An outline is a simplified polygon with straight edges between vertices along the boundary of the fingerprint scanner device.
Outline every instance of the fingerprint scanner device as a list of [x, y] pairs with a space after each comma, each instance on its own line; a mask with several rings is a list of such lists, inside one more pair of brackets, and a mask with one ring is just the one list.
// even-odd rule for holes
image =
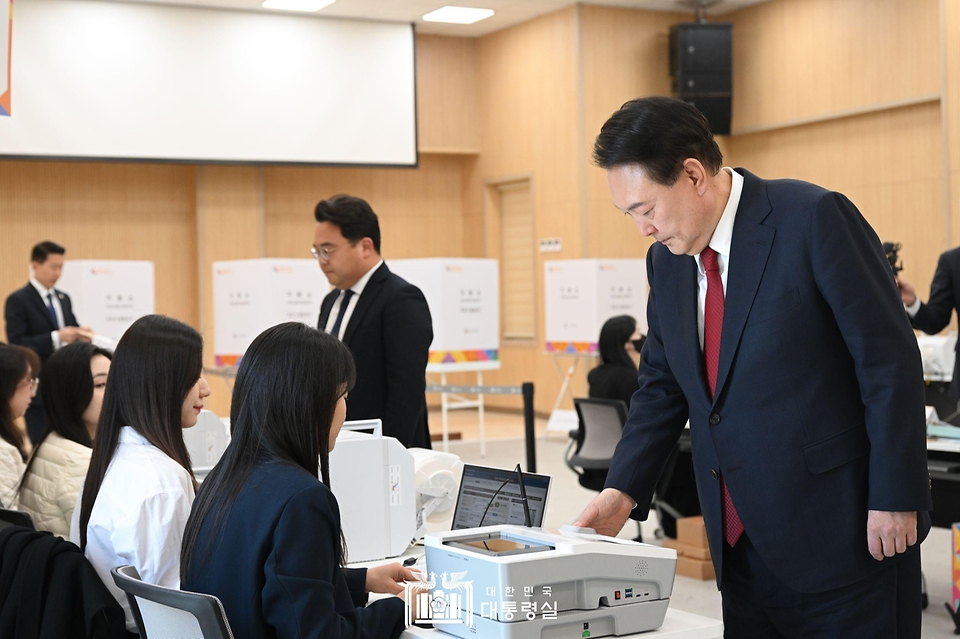
[[183, 429], [183, 438], [192, 463], [194, 475], [199, 479], [205, 477], [213, 468], [222, 456], [230, 440], [229, 430], [227, 425], [214, 412], [207, 410], [201, 410], [196, 425], [190, 428]]
[[558, 532], [512, 525], [499, 525], [427, 534], [425, 541], [430, 593], [430, 620], [435, 628], [457, 637], [495, 639], [531, 639], [618, 636], [654, 630], [663, 624], [674, 582], [677, 558], [675, 550], [597, 534], [591, 530], [564, 526]]
[[457, 502], [454, 513], [452, 530], [460, 530], [500, 524], [515, 524], [521, 526], [525, 524], [524, 502], [521, 488], [525, 489], [531, 527], [541, 527], [551, 487], [551, 476], [522, 472], [523, 484], [522, 488], [516, 471], [468, 464], [464, 464]]
[[416, 503], [413, 455], [394, 438], [382, 436], [382, 420], [345, 421], [329, 456], [331, 488], [338, 502], [349, 562], [369, 561], [399, 556], [408, 548], [416, 533]]

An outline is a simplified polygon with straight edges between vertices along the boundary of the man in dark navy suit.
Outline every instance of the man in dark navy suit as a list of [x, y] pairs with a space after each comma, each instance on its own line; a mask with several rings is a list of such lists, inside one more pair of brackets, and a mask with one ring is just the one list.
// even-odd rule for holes
[[[948, 325], [955, 309], [960, 309], [960, 247], [946, 251], [940, 255], [927, 302], [921, 302], [913, 286], [903, 278], [898, 278], [902, 301], [910, 318], [911, 325], [916, 329], [931, 335], [937, 334]], [[950, 394], [955, 401], [960, 399], [960, 358], [957, 358], [950, 388]]]
[[919, 351], [879, 239], [852, 203], [842, 195], [796, 180], [763, 180], [742, 169], [726, 168], [704, 117], [690, 104], [667, 98], [647, 98], [628, 102], [607, 121], [595, 143], [595, 162], [606, 171], [614, 205], [633, 220], [641, 234], [658, 240], [647, 253], [649, 329], [639, 370], [639, 386], [604, 488], [577, 522], [616, 535], [628, 517], [645, 520], [662, 467], [689, 418], [696, 480], [723, 607], [726, 637], [920, 637], [921, 595], [919, 544], [929, 530], [930, 497], [926, 464], [922, 370]]
[[[61, 274], [64, 261], [65, 248], [53, 242], [45, 241], [33, 247], [31, 254], [31, 276], [28, 284], [14, 292], [6, 299], [4, 315], [8, 342], [30, 348], [36, 352], [43, 362], [60, 346], [77, 341], [90, 341], [94, 333], [87, 327], [80, 327], [73, 313], [69, 295], [53, 288]], [[34, 444], [38, 443], [46, 429], [46, 420], [39, 391], [33, 399], [25, 417], [29, 436]]]
[[429, 350], [433, 337], [431, 315], [425, 298], [420, 289], [391, 272], [380, 256], [380, 234], [378, 218], [366, 201], [353, 196], [338, 195], [318, 203], [315, 212], [316, 226], [312, 251], [329, 282], [335, 287], [322, 301], [318, 328], [337, 336], [349, 347], [355, 359], [357, 378], [348, 400], [347, 420], [379, 418], [383, 423], [383, 435], [397, 438], [406, 447], [431, 448], [425, 396], [426, 372]]

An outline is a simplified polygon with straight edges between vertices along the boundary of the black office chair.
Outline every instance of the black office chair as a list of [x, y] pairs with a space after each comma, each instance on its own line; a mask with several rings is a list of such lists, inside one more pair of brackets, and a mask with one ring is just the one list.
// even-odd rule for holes
[[218, 598], [211, 595], [183, 591], [145, 583], [141, 579], [134, 566], [122, 566], [111, 570], [112, 577], [117, 586], [126, 593], [137, 624], [141, 639], [234, 639], [221, 603]]
[[16, 510], [0, 509], [0, 530], [12, 526], [20, 526], [32, 530], [37, 530], [32, 517], [28, 512]]

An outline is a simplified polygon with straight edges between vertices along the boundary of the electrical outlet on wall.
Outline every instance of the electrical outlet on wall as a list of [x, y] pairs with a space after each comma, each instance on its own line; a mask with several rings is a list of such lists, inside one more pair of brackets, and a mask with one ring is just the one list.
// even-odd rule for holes
[[540, 252], [560, 252], [562, 248], [562, 242], [560, 238], [546, 238], [539, 241], [540, 247]]

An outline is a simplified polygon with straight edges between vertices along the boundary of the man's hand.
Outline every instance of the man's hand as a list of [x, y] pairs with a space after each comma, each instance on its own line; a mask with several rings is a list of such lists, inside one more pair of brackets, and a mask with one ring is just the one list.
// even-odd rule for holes
[[58, 335], [61, 343], [66, 344], [73, 343], [77, 341], [90, 342], [93, 336], [93, 331], [88, 327], [66, 327], [59, 330]]
[[398, 562], [367, 569], [365, 585], [366, 593], [382, 593], [396, 595], [404, 591], [403, 585], [405, 581], [417, 581], [416, 573], [412, 569], [404, 567]]
[[624, 525], [635, 503], [630, 497], [621, 491], [613, 488], [606, 488], [597, 495], [581, 514], [574, 525], [578, 527], [587, 527], [592, 528], [600, 534], [610, 536], [616, 536]]
[[909, 282], [898, 277], [897, 280], [898, 287], [900, 291], [902, 303], [908, 307], [914, 304], [917, 298], [915, 289]]
[[868, 514], [867, 527], [867, 537], [869, 553], [878, 561], [882, 561], [886, 557], [892, 557], [898, 553], [903, 553], [917, 542], [917, 512], [893, 512], [870, 510]]

